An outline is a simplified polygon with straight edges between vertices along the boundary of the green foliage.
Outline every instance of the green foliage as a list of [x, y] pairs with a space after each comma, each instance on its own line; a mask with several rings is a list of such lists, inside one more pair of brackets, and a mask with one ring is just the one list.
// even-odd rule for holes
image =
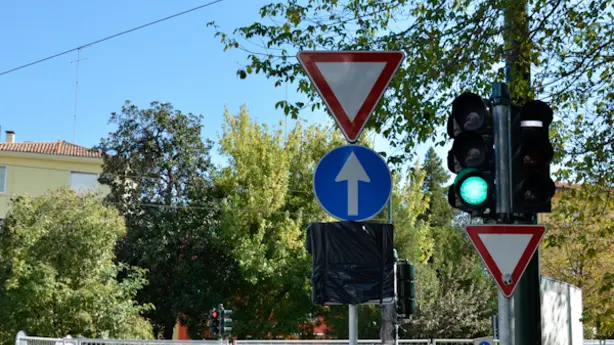
[[425, 180], [426, 173], [417, 167], [410, 169], [407, 178], [396, 183], [392, 197], [393, 203], [393, 222], [395, 225], [395, 247], [400, 258], [406, 258], [415, 263], [423, 263], [428, 261], [432, 254], [434, 247], [434, 242], [432, 236], [432, 232], [429, 223], [423, 219], [427, 213], [430, 200], [428, 196], [421, 187]]
[[246, 108], [242, 107], [238, 115], [231, 115], [227, 109], [220, 143], [221, 153], [228, 158], [229, 164], [216, 176], [216, 183], [225, 195], [223, 202], [224, 211], [221, 228], [222, 237], [226, 240], [228, 250], [239, 263], [243, 280], [239, 284], [240, 293], [234, 301], [233, 334], [239, 337], [263, 338], [301, 334], [306, 337], [311, 336], [310, 327], [302, 328], [308, 321], [308, 315], [317, 311], [311, 302], [311, 287], [309, 282], [311, 259], [304, 248], [306, 229], [310, 222], [332, 220], [325, 215], [313, 197], [311, 184], [315, 167], [320, 158], [329, 150], [343, 143], [340, 134], [329, 135], [326, 129], [315, 126], [304, 128], [299, 122], [286, 136], [282, 130], [272, 129], [255, 122], [249, 117]]
[[[614, 26], [612, 1], [590, 0], [575, 2], [537, 0], [529, 2], [527, 20], [520, 13], [524, 13], [521, 2], [510, 0], [482, 1], [406, 0], [302, 0], [288, 0], [268, 4], [260, 9], [261, 20], [226, 33], [213, 23], [224, 49], [241, 49], [247, 52], [245, 66], [236, 73], [243, 79], [255, 73], [265, 75], [275, 87], [292, 82], [307, 98], [307, 103], [281, 101], [276, 104], [286, 113], [296, 117], [305, 109], [322, 108], [322, 102], [294, 55], [300, 50], [403, 50], [407, 57], [367, 126], [384, 135], [401, 154], [387, 158], [394, 163], [403, 163], [403, 156], [411, 155], [414, 146], [434, 137], [437, 129], [444, 125], [449, 109], [449, 102], [464, 89], [488, 96], [492, 82], [504, 80], [503, 63], [509, 52], [515, 51], [518, 58], [512, 76], [512, 93], [516, 99], [531, 97], [551, 102], [557, 115], [552, 132], [556, 142], [556, 160], [564, 163], [558, 178], [568, 181], [610, 184], [614, 181], [614, 134], [610, 129], [614, 121], [614, 75], [611, 65], [614, 43], [610, 38]], [[509, 17], [511, 31], [505, 31], [504, 10], [514, 8]], [[531, 67], [532, 73], [530, 86], [519, 73], [525, 73]]]
[[[145, 271], [141, 269], [114, 263], [114, 245], [126, 232], [124, 221], [115, 209], [103, 206], [100, 197], [90, 194], [79, 195], [68, 189], [62, 189], [45, 194], [40, 198], [20, 197], [11, 200], [11, 207], [0, 235], [0, 329], [0, 344], [12, 345], [16, 333], [22, 329], [32, 336], [63, 337], [67, 335], [89, 337], [152, 338], [152, 327], [141, 317], [141, 313], [150, 310], [150, 305], [140, 305], [135, 300], [136, 292], [146, 284]], [[118, 281], [119, 273], [125, 277]]]
[[117, 245], [118, 259], [122, 262], [148, 269], [147, 277], [150, 283], [138, 296], [139, 301], [155, 304], [156, 309], [146, 315], [151, 319], [157, 334], [170, 339], [178, 317], [189, 326], [190, 336], [195, 339], [203, 338], [209, 309], [233, 295], [233, 279], [237, 279], [237, 263], [225, 250], [226, 244], [219, 234], [220, 200], [221, 196], [210, 179], [213, 170], [209, 155], [211, 143], [201, 141], [202, 117], [175, 110], [171, 104], [154, 102], [147, 109], [141, 109], [127, 101], [120, 113], [113, 113], [109, 122], [117, 125], [117, 129], [102, 140], [98, 148], [105, 154], [103, 170], [100, 182], [111, 186], [111, 192], [105, 200], [116, 206], [125, 217], [128, 233]]
[[[582, 288], [583, 304], [583, 321], [587, 337], [609, 338], [614, 336], [614, 324], [612, 320], [614, 313], [614, 287], [611, 273], [614, 269], [614, 244], [611, 239], [614, 232], [614, 221], [611, 216], [614, 208], [611, 192], [594, 185], [585, 185], [563, 192], [552, 213], [546, 217], [544, 222], [548, 229], [542, 244], [542, 270], [543, 274]], [[596, 333], [591, 330], [594, 326]]]
[[441, 159], [432, 147], [426, 153], [422, 167], [425, 173], [425, 179], [422, 186], [423, 189], [429, 196], [428, 214], [431, 227], [446, 227], [450, 225], [454, 216], [454, 211], [449, 204], [447, 196], [448, 190], [448, 181], [451, 177]]
[[488, 335], [491, 327], [490, 318], [496, 307], [497, 290], [485, 271], [476, 265], [475, 257], [468, 256], [435, 270], [429, 265], [417, 265], [417, 292], [419, 307], [419, 313], [404, 327], [407, 331], [407, 338], [471, 338]]

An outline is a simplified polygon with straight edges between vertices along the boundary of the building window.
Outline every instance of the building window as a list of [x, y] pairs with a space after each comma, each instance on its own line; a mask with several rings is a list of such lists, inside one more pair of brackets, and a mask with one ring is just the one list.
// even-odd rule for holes
[[6, 166], [0, 166], [0, 193], [6, 193]]
[[70, 187], [79, 192], [87, 190], [97, 190], [99, 187], [98, 179], [98, 175], [93, 173], [71, 172], [70, 179]]

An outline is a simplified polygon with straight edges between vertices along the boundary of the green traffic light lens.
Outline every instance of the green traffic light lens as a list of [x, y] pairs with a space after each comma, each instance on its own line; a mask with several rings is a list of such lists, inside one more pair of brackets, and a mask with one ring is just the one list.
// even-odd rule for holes
[[461, 183], [460, 190], [460, 196], [463, 200], [465, 202], [471, 205], [478, 205], [482, 203], [486, 200], [488, 193], [488, 184], [482, 177], [473, 176], [468, 178]]

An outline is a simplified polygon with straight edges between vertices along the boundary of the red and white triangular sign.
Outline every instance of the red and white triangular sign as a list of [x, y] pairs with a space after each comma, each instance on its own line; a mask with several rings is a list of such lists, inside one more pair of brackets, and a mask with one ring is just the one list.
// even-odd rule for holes
[[302, 51], [297, 56], [300, 62], [336, 120], [347, 140], [352, 143], [356, 141], [362, 132], [369, 118], [399, 67], [404, 57], [404, 52], [387, 52], [343, 51], [332, 52], [326, 51]]
[[545, 232], [545, 226], [541, 225], [476, 225], [466, 227], [467, 234], [502, 292], [507, 298], [511, 297], [517, 284], [522, 276], [530, 260], [537, 249], [542, 238]]

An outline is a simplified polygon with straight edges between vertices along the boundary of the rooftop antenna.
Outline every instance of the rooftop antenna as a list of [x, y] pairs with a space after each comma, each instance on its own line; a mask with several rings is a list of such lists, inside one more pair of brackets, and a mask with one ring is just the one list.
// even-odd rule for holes
[[74, 60], [69, 63], [76, 63], [76, 73], [75, 90], [74, 111], [73, 132], [73, 138], [72, 143], [76, 145], [76, 126], [77, 117], [78, 95], [79, 73], [79, 69], [80, 61], [82, 60], [86, 60], [89, 58], [85, 58], [81, 59], [80, 56], [80, 52], [82, 48], [78, 48], [77, 51], [77, 60]]

